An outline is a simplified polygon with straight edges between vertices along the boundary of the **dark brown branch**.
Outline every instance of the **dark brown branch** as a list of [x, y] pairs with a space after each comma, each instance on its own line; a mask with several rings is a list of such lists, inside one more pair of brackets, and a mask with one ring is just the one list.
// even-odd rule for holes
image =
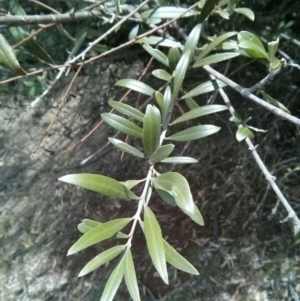
[[68, 13], [60, 14], [38, 15], [12, 15], [0, 16], [0, 25], [17, 26], [22, 25], [39, 24], [64, 23], [77, 21], [89, 19], [94, 18], [98, 18], [103, 16], [102, 12], [95, 10], [90, 11], [84, 11], [76, 12], [72, 14]]

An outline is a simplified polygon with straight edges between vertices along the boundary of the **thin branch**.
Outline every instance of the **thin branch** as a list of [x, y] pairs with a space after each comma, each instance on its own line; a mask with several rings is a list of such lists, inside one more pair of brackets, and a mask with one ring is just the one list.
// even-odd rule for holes
[[[267, 180], [280, 201], [283, 205], [288, 213], [288, 215], [286, 219], [281, 222], [284, 222], [288, 220], [292, 221], [294, 227], [296, 227], [300, 232], [300, 221], [295, 212], [286, 199], [277, 185], [275, 181], [275, 177], [271, 175], [264, 163], [261, 159], [257, 151], [256, 152], [256, 148], [248, 137], [245, 140], [248, 146], [250, 151], [252, 151], [253, 156], [258, 166], [265, 176], [266, 180]], [[235, 111], [227, 95], [221, 87], [219, 90], [220, 94], [228, 108], [233, 118], [235, 115]]]
[[300, 126], [300, 119], [287, 113], [276, 107], [268, 103], [251, 93], [248, 89], [241, 86], [223, 75], [209, 66], [203, 66], [204, 69], [209, 73], [213, 75], [218, 79], [222, 81], [239, 93], [243, 96], [253, 101], [266, 109], [270, 111], [274, 114], [287, 120], [299, 126]]
[[103, 13], [98, 10], [94, 10], [90, 11], [81, 11], [73, 13], [74, 14], [68, 13], [60, 14], [38, 15], [8, 15], [0, 17], [0, 25], [17, 26], [23, 25], [44, 24], [49, 24], [53, 23], [57, 24], [62, 23], [67, 23], [95, 18], [103, 17]]

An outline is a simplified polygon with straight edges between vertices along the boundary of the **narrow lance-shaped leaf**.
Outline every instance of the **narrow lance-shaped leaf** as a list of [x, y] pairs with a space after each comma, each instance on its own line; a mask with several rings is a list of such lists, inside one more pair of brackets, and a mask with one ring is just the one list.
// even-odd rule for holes
[[144, 117], [143, 130], [143, 144], [146, 152], [149, 158], [152, 154], [157, 148], [159, 144], [160, 135], [161, 131], [161, 119], [160, 112], [155, 106], [149, 105], [148, 104], [146, 111], [146, 113]]
[[133, 199], [138, 199], [138, 197], [132, 192], [130, 190], [114, 179], [104, 176], [96, 174], [70, 174], [59, 178], [59, 180], [67, 183], [71, 184], [97, 192], [107, 196], [128, 200]]
[[164, 93], [163, 97], [162, 112], [162, 123], [164, 124], [166, 121], [168, 117], [168, 114], [170, 109], [173, 104], [173, 102], [171, 92], [170, 86], [167, 86]]
[[191, 157], [188, 157], [180, 156], [178, 157], [169, 157], [160, 161], [161, 163], [178, 164], [187, 164], [195, 163], [199, 162], [195, 159]]
[[215, 80], [213, 81], [208, 81], [201, 84], [197, 86], [185, 94], [182, 98], [183, 99], [193, 97], [211, 92], [217, 90], [217, 89], [225, 87], [226, 85], [225, 83], [219, 80]]
[[174, 145], [172, 144], [169, 144], [161, 146], [160, 147], [156, 149], [156, 150], [151, 156], [149, 159], [150, 163], [155, 164], [153, 163], [159, 162], [165, 159], [170, 155], [174, 148]]
[[153, 71], [152, 74], [156, 77], [163, 80], [167, 81], [171, 81], [172, 77], [168, 72], [162, 69], [157, 69]]
[[258, 58], [262, 58], [268, 60], [269, 60], [269, 57], [267, 53], [264, 48], [259, 47], [255, 42], [251, 41], [243, 41], [238, 44], [238, 47], [245, 51], [248, 54], [253, 58], [258, 59]]
[[79, 225], [78, 223], [78, 227], [77, 227], [80, 232], [84, 234], [85, 233], [99, 225], [102, 224], [102, 223], [88, 219], [84, 219]]
[[196, 48], [199, 41], [200, 33], [201, 35], [202, 24], [197, 24], [192, 30], [189, 35], [186, 41], [183, 52], [190, 50], [191, 51], [190, 58], [191, 59], [193, 58], [195, 51]]
[[126, 251], [125, 256], [124, 269], [125, 267], [125, 282], [128, 290], [133, 301], [140, 301], [140, 296], [138, 287], [136, 274], [133, 260], [131, 252], [132, 251], [128, 248]]
[[124, 255], [116, 267], [111, 274], [106, 284], [102, 295], [100, 301], [112, 301], [119, 287], [124, 275], [124, 261], [125, 257]]
[[162, 93], [158, 91], [156, 91], [155, 94], [155, 98], [158, 105], [161, 110], [163, 106], [163, 98], [164, 98]]
[[193, 213], [194, 209], [194, 204], [193, 199], [188, 182], [181, 174], [174, 172], [169, 172], [162, 174], [157, 177], [153, 179], [155, 189], [164, 190], [173, 196], [175, 200], [178, 207], [183, 208], [189, 212]]
[[120, 245], [111, 248], [105, 251], [98, 255], [88, 262], [80, 272], [78, 276], [79, 277], [80, 277], [84, 276], [93, 271], [102, 265], [110, 261], [119, 255], [126, 247], [126, 245]]
[[186, 121], [202, 116], [218, 112], [223, 111], [228, 109], [227, 106], [223, 105], [206, 105], [192, 110], [184, 114], [171, 123], [171, 125], [176, 124], [181, 122]]
[[208, 56], [203, 58], [204, 59], [197, 60], [193, 66], [193, 68], [201, 67], [205, 65], [210, 65], [223, 61], [231, 59], [240, 55], [240, 53], [236, 52], [222, 52], [224, 53], [219, 53]]
[[164, 240], [164, 245], [166, 257], [167, 262], [176, 268], [185, 272], [195, 275], [199, 275], [198, 271], [182, 256], [169, 244]]
[[143, 132], [142, 128], [122, 117], [111, 113], [104, 113], [100, 115], [102, 116], [100, 117], [104, 120], [103, 121], [110, 125], [112, 127], [121, 132], [138, 138], [142, 138], [143, 134]]
[[259, 91], [262, 93], [264, 100], [273, 105], [279, 108], [289, 114], [291, 114], [291, 112], [281, 103], [263, 91]]
[[239, 126], [239, 127], [236, 133], [236, 138], [238, 142], [239, 140], [239, 142], [247, 138], [253, 139], [254, 137], [254, 135], [252, 131], [248, 128], [243, 126]]
[[168, 57], [169, 61], [169, 66], [172, 72], [173, 71], [174, 71], [180, 59], [180, 53], [177, 47], [172, 47], [169, 51]]
[[168, 57], [162, 52], [160, 50], [152, 48], [150, 45], [146, 44], [142, 44], [142, 47], [154, 58], [161, 63], [168, 67], [169, 65]]
[[0, 63], [8, 68], [12, 71], [19, 75], [21, 75], [23, 76], [27, 74], [20, 66], [18, 61], [17, 60], [13, 50], [9, 43], [7, 41], [1, 33], [0, 36]]
[[139, 158], [144, 158], [144, 154], [140, 151], [134, 147], [118, 139], [112, 138], [108, 138], [109, 141], [114, 145], [121, 150], [134, 156], [141, 157]]
[[148, 250], [153, 263], [158, 273], [164, 282], [168, 285], [168, 274], [166, 265], [166, 261], [163, 240], [160, 226], [154, 214], [148, 206], [144, 206], [144, 231]]
[[242, 14], [244, 15], [252, 21], [254, 21], [255, 17], [255, 16], [252, 10], [248, 8], [236, 8], [233, 10], [237, 13]]
[[192, 213], [185, 210], [183, 209], [185, 208], [181, 208], [181, 210], [193, 220], [193, 221], [201, 226], [205, 225], [204, 224], [204, 221], [202, 215], [199, 210], [197, 206], [194, 203], [194, 212]]
[[144, 83], [134, 79], [121, 79], [114, 84], [117, 86], [125, 87], [127, 88], [135, 91], [152, 97], [155, 92], [155, 90], [148, 85]]
[[101, 224], [90, 230], [81, 237], [68, 251], [68, 255], [71, 255], [76, 253], [90, 246], [100, 242], [111, 237], [126, 226], [132, 219], [133, 218], [119, 218], [121, 219], [117, 219]]
[[179, 132], [166, 138], [167, 140], [182, 141], [189, 141], [203, 138], [213, 134], [219, 131], [222, 128], [212, 125], [198, 125], [200, 126], [195, 126]]
[[160, 36], [155, 36], [151, 35], [151, 36], [144, 37], [138, 40], [137, 42], [151, 45], [158, 45], [162, 47], [183, 47], [183, 46], [180, 42], [164, 38]]
[[138, 110], [129, 105], [115, 101], [110, 100], [109, 102], [108, 100], [108, 104], [117, 111], [123, 114], [127, 115], [132, 118], [141, 122], [143, 122], [143, 120], [144, 114]]
[[209, 44], [206, 47], [201, 53], [197, 59], [197, 61], [205, 57], [206, 56], [217, 46], [230, 37], [231, 37], [237, 34], [237, 32], [228, 32], [221, 35], [216, 38]]
[[177, 65], [174, 72], [174, 76], [172, 84], [172, 100], [174, 101], [176, 100], [180, 89], [181, 89], [184, 78], [186, 74], [187, 69], [189, 64], [190, 56], [190, 50], [187, 50], [182, 56]]

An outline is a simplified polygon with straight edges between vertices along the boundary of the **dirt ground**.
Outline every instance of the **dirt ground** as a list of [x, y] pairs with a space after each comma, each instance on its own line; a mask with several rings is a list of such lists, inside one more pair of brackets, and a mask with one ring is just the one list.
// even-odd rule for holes
[[[80, 77], [57, 121], [33, 158], [31, 153], [49, 124], [65, 86], [58, 87], [52, 94], [52, 98], [39, 104], [36, 109], [26, 109], [27, 100], [13, 96], [9, 99], [3, 99], [0, 114], [1, 125], [0, 140], [0, 250], [0, 300], [13, 301], [44, 301], [48, 300], [89, 301], [99, 300], [104, 286], [116, 261], [111, 263], [82, 278], [77, 278], [79, 271], [89, 260], [115, 242], [109, 241], [97, 245], [67, 258], [67, 251], [80, 235], [76, 227], [85, 217], [103, 222], [119, 216], [126, 217], [134, 213], [135, 203], [109, 199], [92, 192], [62, 183], [57, 180], [62, 175], [81, 172], [98, 173], [113, 177], [118, 180], [137, 179], [145, 177], [147, 166], [137, 159], [127, 156], [120, 158], [120, 153], [107, 144], [107, 137], [116, 133], [104, 125], [83, 143], [79, 141], [98, 122], [100, 113], [108, 110], [107, 101], [110, 97], [118, 99], [113, 85], [118, 77], [138, 77], [143, 64], [138, 61], [130, 66], [121, 61], [119, 66], [106, 65], [101, 67], [98, 76], [92, 76], [88, 72]], [[275, 196], [256, 166], [247, 147], [235, 141], [234, 125], [228, 122], [229, 116], [224, 113], [211, 118], [211, 123], [221, 125], [222, 129], [217, 135], [186, 145], [178, 144], [178, 152], [197, 158], [199, 163], [192, 166], [181, 166], [174, 169], [183, 173], [189, 181], [195, 201], [200, 209], [205, 220], [205, 226], [200, 227], [175, 208], [164, 205], [154, 193], [150, 206], [157, 215], [165, 238], [198, 269], [200, 276], [191, 276], [169, 267], [170, 285], [164, 285], [152, 267], [142, 233], [137, 231], [133, 243], [133, 252], [142, 300], [219, 301], [235, 300], [262, 301], [299, 301], [300, 289], [300, 253], [298, 244], [290, 224], [281, 222], [286, 216], [284, 209], [278, 204]], [[271, 171], [277, 178], [281, 188], [298, 214], [300, 210], [299, 173], [292, 171], [299, 163], [300, 154], [299, 133], [294, 127], [265, 113], [257, 113], [257, 107], [241, 110], [244, 115], [253, 117], [253, 124], [268, 128], [268, 134], [258, 133], [255, 142], [259, 144], [258, 150]], [[296, 108], [298, 116], [296, 90], [290, 90], [286, 93], [280, 91], [284, 104]], [[114, 300], [131, 300], [123, 283]], [[249, 107], [249, 103], [232, 94], [239, 108]], [[192, 76], [186, 80], [195, 86], [196, 78]], [[66, 148], [77, 145], [73, 150], [63, 153]], [[246, 85], [247, 78], [243, 77], [241, 84]], [[262, 116], [268, 121], [262, 125]], [[221, 99], [217, 97], [215, 103], [221, 103]], [[163, 171], [167, 166], [158, 166]], [[199, 101], [205, 103], [205, 97]]]

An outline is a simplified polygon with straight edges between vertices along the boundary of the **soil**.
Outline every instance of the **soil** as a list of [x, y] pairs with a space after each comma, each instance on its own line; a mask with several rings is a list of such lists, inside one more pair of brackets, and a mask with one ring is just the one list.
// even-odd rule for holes
[[[68, 257], [66, 255], [69, 248], [81, 236], [76, 227], [83, 219], [87, 218], [103, 222], [118, 217], [128, 217], [135, 213], [136, 203], [111, 199], [58, 181], [58, 177], [71, 173], [98, 173], [121, 180], [145, 178], [147, 166], [142, 160], [124, 156], [107, 143], [107, 136], [113, 136], [116, 132], [103, 125], [83, 142], [79, 140], [98, 123], [100, 113], [108, 111], [107, 100], [111, 98], [120, 99], [120, 90], [112, 89], [116, 78], [130, 77], [137, 78], [143, 67], [143, 62], [137, 61], [131, 65], [121, 62], [117, 65], [101, 65], [97, 76], [86, 71], [85, 75], [78, 78], [75, 87], [53, 127], [43, 141], [36, 154], [31, 159], [31, 154], [52, 119], [67, 83], [63, 83], [51, 94], [52, 98], [42, 102], [34, 109], [26, 109], [27, 100], [21, 97], [5, 100], [7, 105], [0, 110], [1, 129], [0, 138], [1, 163], [0, 184], [0, 247], [0, 299], [8, 301], [44, 301], [48, 300], [89, 301], [99, 300], [105, 284], [112, 270], [116, 264], [116, 260], [84, 277], [77, 278], [78, 273], [87, 262], [102, 251], [116, 244], [119, 240], [109, 240]], [[275, 195], [256, 166], [251, 154], [245, 145], [236, 141], [234, 125], [230, 124], [226, 112], [210, 119], [211, 123], [220, 125], [223, 129], [217, 134], [188, 145], [180, 144], [176, 145], [178, 155], [182, 153], [198, 159], [199, 164], [174, 167], [174, 171], [180, 171], [189, 181], [194, 199], [204, 218], [206, 224], [201, 228], [177, 209], [163, 203], [155, 193], [151, 200], [151, 207], [160, 222], [164, 238], [198, 269], [200, 276], [191, 276], [169, 267], [170, 286], [164, 285], [151, 264], [142, 232], [138, 230], [133, 239], [133, 254], [142, 300], [169, 300], [210, 301], [245, 300], [258, 301], [299, 300], [300, 288], [300, 256], [299, 245], [290, 224], [283, 221], [287, 214], [277, 202]], [[279, 185], [299, 215], [300, 211], [299, 173], [290, 171], [299, 163], [299, 135], [294, 128], [273, 116], [256, 114], [257, 109], [244, 102], [237, 105], [244, 115], [255, 115], [253, 123], [268, 129], [269, 133], [257, 133], [258, 151], [270, 169], [278, 178]], [[114, 300], [131, 300], [123, 282]], [[197, 85], [196, 78], [192, 76], [186, 80], [192, 85]], [[135, 102], [138, 96], [132, 94], [128, 101]], [[290, 106], [294, 105], [294, 98], [288, 98], [288, 92], [285, 99], [290, 99]], [[165, 165], [158, 165], [160, 171], [168, 170]], [[67, 148], [77, 145], [74, 149], [64, 152]], [[208, 100], [203, 98], [198, 101], [203, 104]], [[234, 93], [235, 102], [241, 102]], [[268, 121], [262, 125], [262, 116]], [[215, 103], [221, 103], [221, 99], [217, 98]]]

